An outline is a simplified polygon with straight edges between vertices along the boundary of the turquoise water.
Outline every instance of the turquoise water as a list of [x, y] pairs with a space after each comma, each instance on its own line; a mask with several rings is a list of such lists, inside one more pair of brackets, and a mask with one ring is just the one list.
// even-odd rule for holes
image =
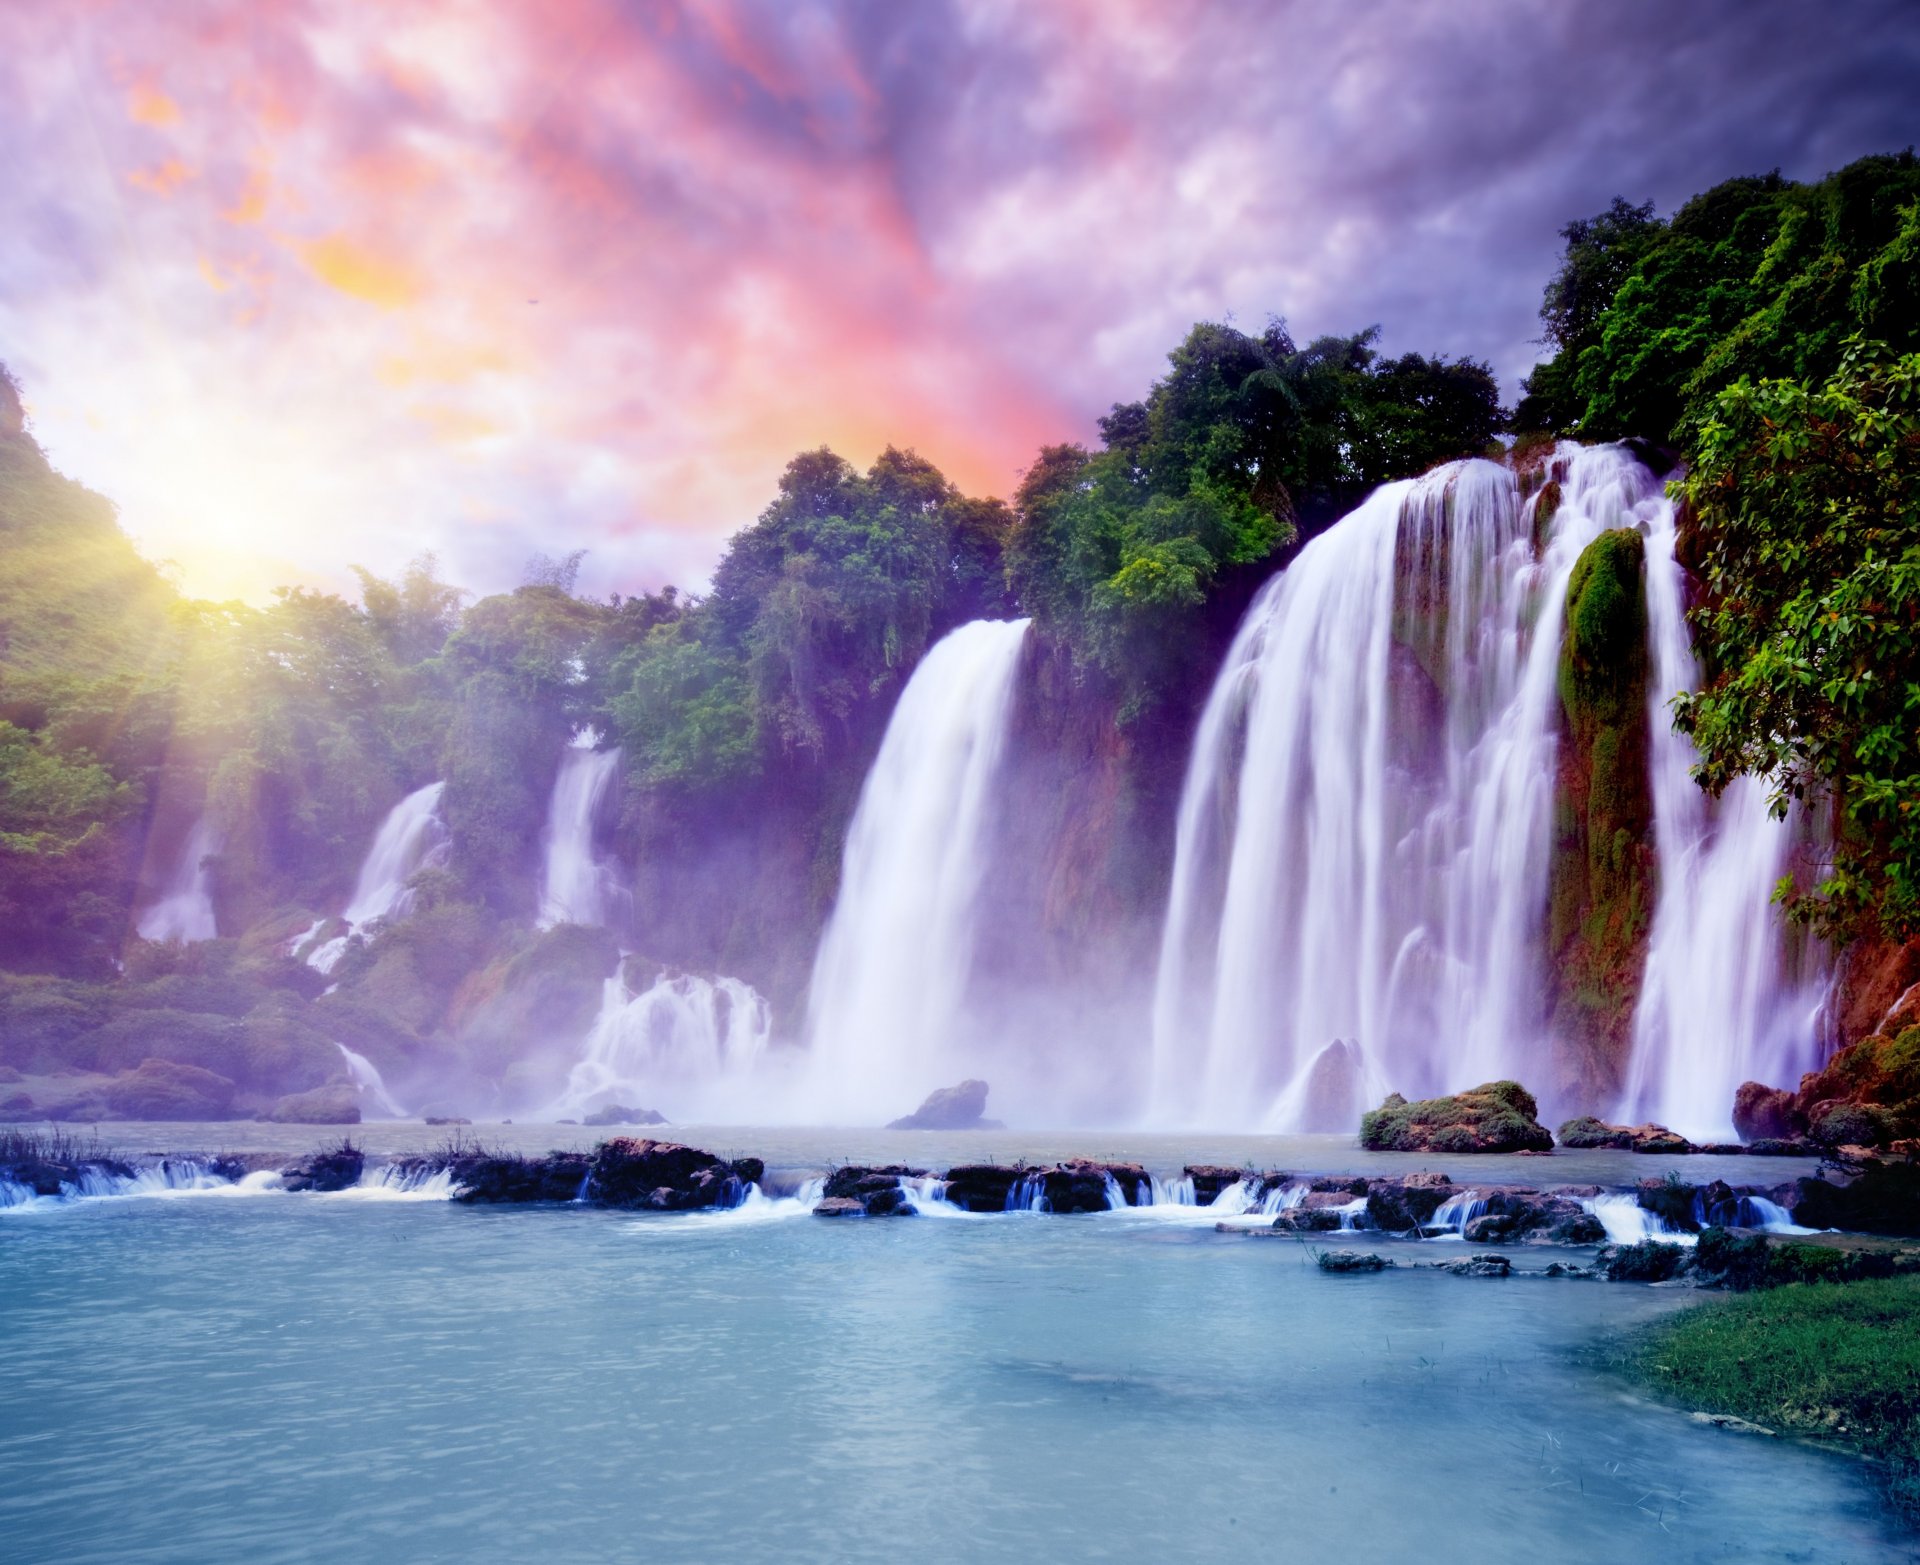
[[[1804, 1447], [1709, 1430], [1623, 1394], [1583, 1356], [1600, 1337], [1683, 1302], [1670, 1291], [1544, 1280], [1476, 1281], [1427, 1272], [1329, 1278], [1291, 1241], [1245, 1239], [1140, 1214], [832, 1222], [806, 1217], [643, 1217], [588, 1210], [473, 1210], [440, 1203], [268, 1195], [102, 1200], [0, 1219], [0, 1558], [10, 1562], [647, 1560], [652, 1561], [1880, 1560], [1904, 1559], [1856, 1466]], [[1397, 1245], [1405, 1259], [1461, 1247]]]

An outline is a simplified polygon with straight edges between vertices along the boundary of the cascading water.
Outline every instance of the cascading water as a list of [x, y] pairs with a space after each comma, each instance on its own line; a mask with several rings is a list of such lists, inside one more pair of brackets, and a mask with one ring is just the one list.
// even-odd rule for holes
[[1772, 891], [1786, 870], [1805, 820], [1773, 818], [1763, 782], [1739, 777], [1716, 803], [1690, 777], [1698, 755], [1688, 737], [1675, 731], [1665, 704], [1673, 691], [1694, 689], [1699, 679], [1686, 624], [1683, 572], [1675, 556], [1676, 527], [1673, 504], [1658, 492], [1647, 499], [1647, 601], [1653, 672], [1649, 687], [1651, 778], [1660, 879], [1643, 985], [1634, 1021], [1634, 1054], [1623, 1112], [1632, 1120], [1654, 1119], [1699, 1140], [1727, 1139], [1736, 1088], [1747, 1079], [1790, 1085], [1818, 1064], [1828, 979], [1817, 960], [1801, 975], [1790, 972]]
[[153, 941], [194, 942], [218, 938], [217, 922], [211, 895], [211, 877], [207, 862], [218, 850], [218, 843], [209, 821], [203, 815], [192, 828], [162, 896], [143, 913], [136, 924], [140, 937]]
[[1785, 1079], [1807, 1048], [1810, 999], [1779, 1010], [1778, 929], [1765, 899], [1789, 839], [1742, 790], [1718, 812], [1717, 830], [1686, 769], [1692, 751], [1671, 733], [1666, 698], [1693, 680], [1668, 503], [1657, 479], [1621, 447], [1561, 447], [1553, 458], [1559, 504], [1548, 516], [1505, 466], [1473, 460], [1384, 488], [1307, 546], [1251, 606], [1203, 712], [1178, 814], [1175, 863], [1154, 1002], [1151, 1118], [1157, 1123], [1294, 1130], [1344, 1128], [1382, 1081], [1416, 1096], [1445, 1092], [1504, 1075], [1530, 1076], [1548, 1044], [1544, 950], [1559, 709], [1557, 681], [1568, 582], [1582, 549], [1606, 529], [1632, 526], [1648, 536], [1657, 845], [1665, 884], [1640, 1023], [1633, 1095], [1676, 1125], [1722, 1118], [1743, 1075]]
[[809, 1008], [810, 1090], [815, 1113], [855, 1122], [909, 1112], [930, 1090], [966, 1075], [971, 1058], [963, 1043], [979, 900], [997, 774], [1012, 710], [1015, 680], [1028, 621], [976, 621], [952, 631], [927, 653], [902, 694], [860, 798], [847, 838], [838, 899], [816, 958]]
[[752, 1105], [755, 1092], [768, 1084], [756, 1079], [771, 1037], [771, 1012], [765, 997], [737, 978], [666, 972], [636, 995], [618, 972], [606, 982], [600, 1011], [553, 1115], [570, 1118], [616, 1102], [631, 1107], [657, 1108], [663, 1103], [680, 1119], [727, 1118]]
[[385, 1117], [398, 1119], [408, 1117], [407, 1113], [390, 1094], [378, 1069], [367, 1058], [337, 1042], [336, 1046], [343, 1058], [349, 1077], [355, 1086], [363, 1103], [369, 1105]]
[[[330, 973], [345, 953], [351, 934], [380, 919], [404, 916], [413, 901], [412, 880], [421, 871], [444, 862], [450, 851], [450, 840], [437, 811], [445, 783], [436, 781], [410, 793], [391, 809], [378, 829], [357, 877], [354, 892], [341, 916], [347, 930], [306, 952], [306, 963], [324, 973]], [[296, 955], [324, 925], [324, 921], [294, 941]]]
[[599, 749], [597, 731], [582, 728], [565, 752], [555, 782], [543, 835], [543, 865], [538, 923], [544, 928], [562, 923], [605, 925], [620, 888], [617, 872], [594, 855], [595, 826], [609, 787], [618, 772], [621, 753], [618, 749]]

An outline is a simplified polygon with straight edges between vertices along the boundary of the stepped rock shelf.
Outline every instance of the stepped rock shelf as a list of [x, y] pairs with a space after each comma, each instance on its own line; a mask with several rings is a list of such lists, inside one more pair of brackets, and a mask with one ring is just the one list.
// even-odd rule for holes
[[[1745, 1231], [1805, 1234], [1817, 1227], [1896, 1237], [1920, 1237], [1920, 1164], [1880, 1159], [1821, 1164], [1818, 1172], [1765, 1186], [1686, 1181], [1675, 1175], [1623, 1184], [1457, 1183], [1441, 1170], [1386, 1176], [1299, 1173], [1191, 1163], [1166, 1176], [1137, 1163], [1075, 1158], [1044, 1164], [968, 1163], [937, 1170], [901, 1164], [770, 1171], [759, 1157], [726, 1158], [677, 1142], [616, 1137], [591, 1149], [530, 1156], [454, 1142], [430, 1154], [375, 1160], [347, 1140], [290, 1160], [263, 1155], [117, 1157], [66, 1138], [17, 1136], [0, 1150], [0, 1209], [97, 1198], [215, 1189], [322, 1194], [371, 1192], [472, 1205], [561, 1205], [653, 1213], [712, 1213], [754, 1208], [830, 1218], [1031, 1213], [1065, 1217], [1119, 1211], [1150, 1212], [1228, 1231], [1301, 1236], [1365, 1232], [1382, 1237], [1543, 1246], [1686, 1247], [1706, 1232]], [[1634, 1262], [1620, 1263], [1610, 1250], [1599, 1263], [1603, 1275], [1637, 1276]], [[1661, 1263], [1652, 1267], [1661, 1281], [1676, 1269]]]

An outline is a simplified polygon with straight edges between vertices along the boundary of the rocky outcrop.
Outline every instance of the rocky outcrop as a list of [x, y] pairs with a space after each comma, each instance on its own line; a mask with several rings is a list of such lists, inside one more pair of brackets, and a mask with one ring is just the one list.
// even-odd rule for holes
[[1335, 1250], [1321, 1252], [1317, 1258], [1318, 1269], [1330, 1274], [1354, 1274], [1377, 1273], [1394, 1266], [1394, 1262], [1375, 1253], [1362, 1253]]
[[1799, 1198], [1793, 1208], [1793, 1218], [1799, 1225], [1902, 1237], [1920, 1237], [1920, 1162], [1872, 1162], [1854, 1177], [1803, 1178], [1798, 1182]]
[[939, 1089], [930, 1094], [914, 1113], [890, 1122], [886, 1128], [893, 1130], [942, 1130], [997, 1129], [1003, 1127], [983, 1117], [990, 1088], [986, 1082], [970, 1078], [952, 1087]]
[[1558, 1146], [1570, 1149], [1609, 1149], [1651, 1154], [1684, 1155], [1697, 1150], [1686, 1138], [1660, 1125], [1623, 1126], [1607, 1123], [1591, 1117], [1580, 1117], [1563, 1123], [1554, 1134]]
[[1381, 1108], [1363, 1115], [1360, 1141], [1369, 1150], [1450, 1153], [1490, 1153], [1551, 1150], [1554, 1138], [1537, 1120], [1538, 1108], [1533, 1096], [1516, 1082], [1500, 1080], [1450, 1097], [1410, 1102], [1399, 1094], [1391, 1094]]
[[1554, 1066], [1546, 1095], [1555, 1105], [1589, 1108], [1618, 1101], [1631, 1051], [1631, 1023], [1652, 915], [1655, 871], [1646, 710], [1647, 652], [1643, 538], [1632, 528], [1603, 533], [1584, 549], [1569, 580], [1559, 682], [1562, 721], [1554, 799], [1554, 841], [1550, 866], [1548, 943]]
[[231, 1112], [235, 1091], [235, 1082], [212, 1071], [150, 1057], [133, 1070], [122, 1074], [106, 1086], [103, 1093], [105, 1104], [115, 1118], [131, 1120], [172, 1121], [213, 1121], [226, 1119]]
[[746, 1186], [761, 1181], [765, 1166], [758, 1157], [727, 1161], [701, 1150], [676, 1143], [620, 1138], [597, 1146], [589, 1171], [584, 1198], [591, 1204], [637, 1210], [677, 1211], [736, 1205], [742, 1197]]
[[617, 1104], [611, 1104], [593, 1113], [585, 1116], [580, 1121], [583, 1127], [598, 1128], [625, 1126], [654, 1126], [668, 1123], [665, 1117], [656, 1111]]
[[554, 1153], [544, 1158], [478, 1154], [457, 1157], [440, 1165], [452, 1173], [458, 1187], [454, 1199], [465, 1204], [513, 1204], [573, 1201], [583, 1196], [592, 1159], [585, 1153]]
[[1748, 1140], [1805, 1138], [1821, 1148], [1848, 1146], [1886, 1147], [1899, 1140], [1920, 1134], [1920, 1026], [1919, 1022], [1896, 1033], [1875, 1033], [1837, 1051], [1820, 1070], [1803, 1076], [1797, 1092], [1750, 1081], [1742, 1084], [1735, 1095], [1734, 1115], [1735, 1130]]
[[296, 1192], [307, 1191], [325, 1193], [346, 1189], [360, 1181], [365, 1165], [364, 1154], [348, 1140], [334, 1147], [314, 1152], [280, 1169], [283, 1189]]
[[852, 1215], [879, 1216], [912, 1215], [913, 1208], [901, 1186], [902, 1178], [923, 1178], [927, 1171], [900, 1165], [888, 1165], [880, 1167], [848, 1166], [837, 1169], [825, 1180], [821, 1202], [815, 1207], [815, 1215], [826, 1216]]
[[961, 1165], [946, 1172], [946, 1200], [966, 1210], [976, 1212], [1005, 1211], [1016, 1198], [1022, 1203], [1038, 1195], [1048, 1212], [1064, 1215], [1112, 1210], [1112, 1191], [1117, 1186], [1121, 1204], [1143, 1204], [1148, 1198], [1152, 1182], [1142, 1165], [1073, 1160], [1047, 1166]]

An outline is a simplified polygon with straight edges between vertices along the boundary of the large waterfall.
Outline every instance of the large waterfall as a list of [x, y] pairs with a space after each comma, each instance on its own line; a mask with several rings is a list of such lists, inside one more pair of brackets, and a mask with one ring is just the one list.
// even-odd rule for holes
[[[352, 896], [341, 916], [347, 929], [307, 952], [308, 964], [329, 974], [344, 954], [350, 935], [379, 919], [404, 916], [412, 901], [411, 879], [423, 870], [443, 862], [449, 853], [449, 837], [437, 811], [445, 783], [436, 780], [406, 796], [385, 817], [360, 868]], [[327, 924], [324, 920], [293, 942], [296, 955]]]
[[1348, 1129], [1383, 1086], [1424, 1096], [1507, 1074], [1534, 1079], [1549, 1050], [1544, 941], [1559, 710], [1556, 682], [1568, 581], [1581, 550], [1604, 529], [1633, 526], [1648, 535], [1655, 667], [1656, 839], [1665, 887], [1654, 951], [1667, 979], [1650, 974], [1634, 1081], [1677, 1122], [1725, 1119], [1737, 1081], [1773, 1060], [1761, 1014], [1777, 1000], [1771, 964], [1754, 958], [1780, 941], [1766, 897], [1785, 836], [1737, 793], [1720, 812], [1713, 835], [1664, 702], [1691, 677], [1670, 507], [1657, 481], [1622, 448], [1559, 450], [1560, 502], [1549, 518], [1503, 466], [1474, 460], [1385, 488], [1305, 548], [1252, 605], [1204, 711], [1180, 805], [1174, 871], [1154, 1002], [1154, 1120], [1281, 1129]]
[[619, 768], [620, 750], [597, 748], [598, 736], [592, 729], [583, 729], [565, 752], [555, 782], [542, 839], [543, 859], [539, 919], [542, 928], [562, 923], [605, 925], [620, 887], [613, 868], [594, 856], [595, 828], [605, 795]]
[[161, 896], [137, 920], [137, 933], [146, 940], [191, 942], [214, 939], [219, 934], [211, 894], [211, 878], [207, 860], [218, 851], [218, 843], [209, 821], [203, 815], [192, 828]]
[[927, 653], [900, 697], [848, 831], [838, 899], [816, 958], [808, 1015], [812, 1108], [821, 1117], [856, 1123], [906, 1114], [932, 1089], [966, 1074], [967, 996], [999, 765], [1011, 714], [1016, 674], [1029, 621], [976, 621], [953, 630]]
[[1676, 558], [1673, 506], [1656, 497], [1649, 506], [1647, 595], [1653, 674], [1649, 687], [1652, 792], [1661, 878], [1634, 1037], [1626, 1111], [1701, 1138], [1728, 1137], [1734, 1091], [1744, 1079], [1791, 1085], [1817, 1064], [1828, 978], [1817, 959], [1803, 956], [1797, 973], [1783, 944], [1771, 891], [1787, 869], [1803, 819], [1784, 822], [1771, 817], [1766, 786], [1754, 778], [1738, 778], [1715, 804], [1689, 776], [1697, 755], [1689, 739], [1674, 731], [1666, 703], [1672, 692], [1693, 688], [1699, 679], [1685, 620], [1683, 572]]

